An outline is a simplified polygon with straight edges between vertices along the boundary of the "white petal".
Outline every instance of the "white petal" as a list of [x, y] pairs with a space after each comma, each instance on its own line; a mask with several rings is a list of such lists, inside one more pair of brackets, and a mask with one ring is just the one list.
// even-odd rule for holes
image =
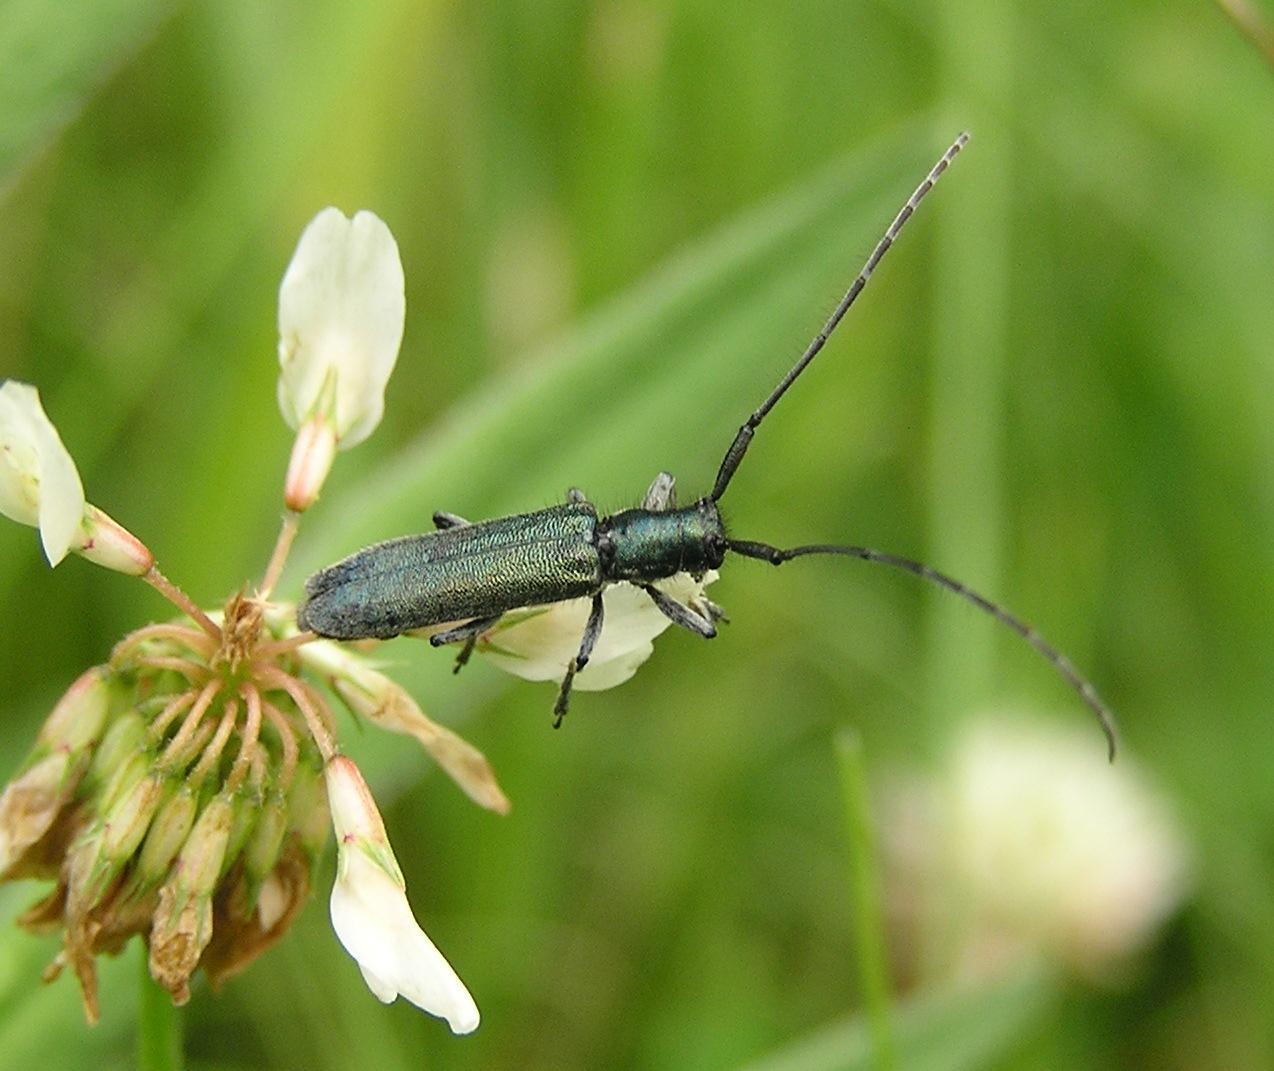
[[384, 390], [397, 358], [405, 316], [404, 279], [397, 246], [387, 226], [376, 215], [362, 210], [350, 221], [335, 207], [320, 211], [303, 234], [281, 284], [279, 304], [280, 360], [279, 403], [285, 419], [296, 429], [319, 408], [330, 406], [342, 450], [365, 440], [381, 419]]
[[39, 527], [45, 553], [51, 565], [57, 565], [77, 543], [85, 506], [83, 489], [74, 463], [44, 411], [35, 388], [15, 381], [7, 381], [0, 389], [0, 512], [21, 523]]
[[357, 962], [371, 991], [386, 1004], [399, 994], [423, 1010], [447, 1020], [454, 1034], [471, 1033], [479, 1024], [479, 1012], [469, 992], [443, 956], [416, 923], [402, 889], [354, 843], [341, 844], [337, 881], [333, 888], [330, 905], [333, 928], [344, 947]]
[[[501, 669], [530, 681], [560, 680], [578, 649], [592, 601], [585, 597], [549, 606], [513, 612], [477, 648]], [[643, 590], [625, 582], [608, 587], [603, 596], [604, 613], [603, 628], [587, 667], [575, 678], [574, 687], [580, 691], [605, 690], [627, 681], [653, 652], [653, 640], [672, 624]], [[711, 572], [700, 582], [683, 573], [658, 583], [659, 588], [683, 603], [702, 597], [704, 588], [717, 577]]]

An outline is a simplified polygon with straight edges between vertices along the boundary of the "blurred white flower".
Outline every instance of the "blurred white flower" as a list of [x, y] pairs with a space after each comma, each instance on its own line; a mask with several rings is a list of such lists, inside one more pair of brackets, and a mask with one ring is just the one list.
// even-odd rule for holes
[[313, 505], [338, 449], [347, 449], [365, 440], [382, 419], [384, 390], [397, 360], [405, 319], [404, 275], [396, 243], [384, 222], [371, 212], [359, 211], [351, 221], [334, 207], [323, 209], [305, 229], [280, 286], [278, 324], [280, 333], [278, 398], [283, 417], [298, 433], [287, 475], [285, 497], [289, 508], [299, 512]]
[[47, 559], [53, 567], [80, 543], [80, 525], [85, 509], [85, 496], [75, 464], [42, 407], [37, 390], [30, 385], [10, 380], [0, 386], [0, 513], [20, 523], [38, 528]]
[[922, 788], [913, 785], [885, 808], [885, 842], [898, 871], [899, 902], [916, 910], [918, 918], [942, 927], [938, 946], [956, 950], [956, 971], [983, 976], [1029, 955], [1042, 955], [1094, 979], [1106, 976], [1146, 944], [1184, 897], [1187, 871], [1187, 844], [1164, 801], [1126, 756], [1109, 766], [1095, 751], [1090, 735], [1080, 729], [1016, 719], [988, 719], [969, 726], [954, 746], [946, 770]]
[[[511, 612], [481, 638], [477, 648], [499, 668], [524, 679], [534, 681], [561, 681], [571, 660], [577, 655], [591, 605], [589, 597]], [[653, 640], [672, 624], [642, 589], [625, 582], [608, 586], [603, 595], [604, 614], [602, 631], [587, 666], [573, 679], [576, 691], [602, 691], [626, 682], [653, 653]], [[700, 581], [683, 572], [654, 585], [670, 596], [708, 616], [704, 591], [717, 577], [716, 572], [708, 572]]]
[[405, 884], [373, 799], [354, 762], [338, 754], [327, 762], [325, 769], [327, 793], [338, 844], [338, 871], [330, 902], [332, 925], [342, 944], [358, 964], [369, 988], [380, 1001], [390, 1003], [400, 995], [425, 1011], [445, 1019], [455, 1034], [467, 1034], [478, 1028], [479, 1012], [465, 985], [415, 921], [405, 895]]

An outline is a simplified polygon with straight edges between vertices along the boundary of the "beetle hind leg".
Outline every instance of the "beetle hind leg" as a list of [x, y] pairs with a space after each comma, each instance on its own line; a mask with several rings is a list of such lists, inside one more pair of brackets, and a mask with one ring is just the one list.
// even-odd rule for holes
[[439, 647], [454, 643], [463, 643], [464, 645], [457, 657], [452, 673], [458, 673], [468, 662], [482, 633], [497, 624], [503, 615], [497, 614], [488, 617], [475, 619], [447, 630], [435, 634], [429, 637], [430, 646]]
[[554, 706], [554, 728], [560, 728], [567, 711], [574, 678], [588, 663], [602, 628], [603, 620], [603, 607], [602, 592], [593, 595], [592, 605], [577, 654], [568, 665], [566, 674], [561, 683], [558, 696]]

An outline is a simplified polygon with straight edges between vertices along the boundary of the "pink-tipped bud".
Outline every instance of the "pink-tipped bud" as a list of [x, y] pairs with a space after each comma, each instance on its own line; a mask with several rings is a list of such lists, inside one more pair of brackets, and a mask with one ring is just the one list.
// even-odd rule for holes
[[92, 504], [86, 506], [81, 527], [82, 544], [74, 548], [82, 557], [104, 567], [129, 575], [139, 576], [148, 572], [154, 564], [154, 557], [150, 550], [134, 535]]
[[106, 668], [96, 667], [84, 673], [64, 694], [46, 720], [37, 739], [37, 746], [50, 749], [63, 748], [73, 751], [95, 744], [103, 729], [109, 708], [110, 688]]
[[303, 512], [316, 502], [333, 463], [337, 447], [335, 427], [324, 414], [316, 414], [304, 423], [298, 431], [289, 463], [285, 484], [285, 503], [288, 509], [298, 513]]

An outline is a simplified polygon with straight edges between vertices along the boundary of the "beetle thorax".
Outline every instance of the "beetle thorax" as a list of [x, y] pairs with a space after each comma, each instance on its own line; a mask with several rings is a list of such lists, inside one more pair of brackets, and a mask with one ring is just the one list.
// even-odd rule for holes
[[668, 510], [630, 509], [602, 519], [597, 526], [596, 539], [604, 580], [648, 583], [683, 572], [698, 574], [720, 567], [726, 548], [726, 537], [718, 508], [710, 499], [703, 499], [689, 507]]

